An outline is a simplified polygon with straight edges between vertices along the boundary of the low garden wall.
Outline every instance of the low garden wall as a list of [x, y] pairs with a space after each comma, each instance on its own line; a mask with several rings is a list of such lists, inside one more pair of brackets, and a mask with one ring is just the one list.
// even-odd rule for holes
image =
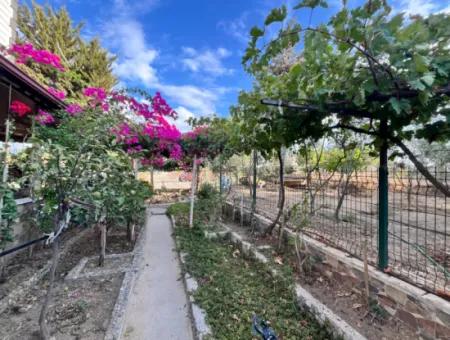
[[[375, 299], [391, 316], [406, 324], [424, 338], [429, 339], [450, 339], [450, 303], [437, 295], [432, 294], [385, 273], [379, 271], [374, 266], [369, 266], [369, 277], [371, 297]], [[318, 270], [323, 275], [340, 282], [363, 294], [364, 288], [364, 262], [332, 247], [326, 245], [305, 235], [301, 235], [302, 239], [308, 246], [308, 252], [317, 259], [314, 270]], [[223, 214], [225, 218], [243, 222], [246, 227], [250, 225], [251, 215], [249, 210], [235, 207], [228, 202], [224, 204]], [[257, 230], [262, 231], [270, 225], [271, 221], [261, 216], [256, 214], [255, 219]], [[295, 233], [286, 229], [284, 235], [289, 238], [293, 238]]]

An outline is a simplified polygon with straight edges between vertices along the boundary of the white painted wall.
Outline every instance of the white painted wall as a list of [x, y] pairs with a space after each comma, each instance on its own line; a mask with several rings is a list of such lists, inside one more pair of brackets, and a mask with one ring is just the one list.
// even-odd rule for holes
[[17, 0], [0, 0], [0, 45], [8, 48], [13, 41], [13, 37], [15, 33], [15, 25], [17, 5]]

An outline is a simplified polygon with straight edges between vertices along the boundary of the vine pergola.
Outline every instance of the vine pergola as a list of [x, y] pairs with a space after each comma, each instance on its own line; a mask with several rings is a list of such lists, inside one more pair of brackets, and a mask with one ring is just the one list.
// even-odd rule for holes
[[[259, 87], [260, 104], [277, 107], [282, 114], [273, 119], [295, 120], [304, 127], [297, 134], [296, 139], [318, 138], [338, 129], [371, 136], [379, 154], [379, 268], [385, 270], [388, 266], [388, 151], [391, 146], [399, 148], [410, 160], [421, 174], [445, 197], [450, 197], [450, 189], [430, 172], [404, 142], [413, 138], [425, 139], [429, 142], [450, 139], [449, 99], [450, 95], [450, 64], [447, 47], [450, 38], [445, 28], [450, 21], [450, 16], [444, 13], [423, 17], [417, 16], [405, 21], [404, 14], [390, 15], [391, 9], [384, 0], [368, 0], [361, 6], [350, 9], [345, 4], [327, 24], [311, 27], [311, 15], [317, 7], [327, 7], [327, 1], [301, 0], [293, 9], [310, 8], [310, 19], [307, 27], [302, 27], [292, 19], [286, 24], [287, 10], [285, 6], [273, 9], [266, 18], [263, 28], [255, 27], [250, 31], [251, 39], [242, 62], [246, 70], [255, 77]], [[293, 49], [304, 38], [302, 50], [291, 64], [282, 65], [282, 72], [278, 72], [276, 66], [279, 56], [289, 49]], [[282, 24], [277, 36], [261, 46], [257, 42], [265, 36], [267, 27], [275, 23]], [[398, 154], [397, 150], [391, 156]]]

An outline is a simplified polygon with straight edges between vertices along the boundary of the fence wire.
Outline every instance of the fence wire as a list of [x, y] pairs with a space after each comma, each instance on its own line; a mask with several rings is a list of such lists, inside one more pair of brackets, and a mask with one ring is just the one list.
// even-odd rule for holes
[[[415, 285], [435, 293], [449, 295], [450, 289], [450, 199], [446, 197], [418, 172], [408, 168], [392, 167], [389, 171], [389, 267], [391, 273]], [[344, 251], [360, 259], [364, 258], [364, 243], [367, 243], [367, 256], [370, 263], [376, 266], [378, 253], [378, 169], [367, 169], [350, 173], [328, 173], [324, 171], [285, 177], [285, 211], [288, 212], [294, 205], [307, 204], [309, 213], [309, 223], [303, 231], [313, 238]], [[279, 190], [279, 182], [275, 179], [263, 181], [259, 179], [256, 194], [256, 213], [273, 220], [278, 212]], [[239, 178], [230, 174], [225, 174], [226, 182], [230, 183], [228, 199], [238, 206], [243, 201], [246, 209], [251, 209], [252, 202], [251, 187], [251, 178]], [[430, 169], [432, 174], [450, 188], [450, 178], [449, 169], [439, 169]]]

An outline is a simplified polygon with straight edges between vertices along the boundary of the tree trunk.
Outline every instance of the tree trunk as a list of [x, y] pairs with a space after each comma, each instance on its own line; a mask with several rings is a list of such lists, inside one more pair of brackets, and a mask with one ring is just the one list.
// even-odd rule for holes
[[286, 217], [284, 213], [283, 214], [281, 218], [281, 223], [279, 235], [278, 246], [278, 251], [282, 251], [281, 250], [283, 244], [283, 240], [286, 223]]
[[193, 221], [194, 207], [195, 195], [196, 191], [197, 169], [197, 158], [198, 157], [194, 156], [193, 165], [192, 182], [191, 189], [190, 206], [189, 225], [190, 228], [193, 228]]
[[284, 178], [284, 164], [282, 155], [281, 150], [277, 150], [277, 154], [279, 162], [279, 169], [280, 191], [280, 201], [278, 214], [273, 222], [267, 229], [265, 233], [265, 235], [271, 234], [278, 223], [283, 212], [285, 200]]
[[450, 188], [449, 188], [430, 173], [428, 169], [421, 163], [409, 149], [400, 139], [395, 137], [389, 138], [406, 154], [415, 166], [420, 173], [441, 192], [443, 193], [445, 197], [450, 197]]
[[[40, 335], [43, 340], [50, 340], [50, 333], [48, 328], [46, 319], [49, 305], [50, 305], [52, 298], [57, 266], [59, 261], [60, 255], [60, 250], [59, 237], [57, 234], [60, 229], [65, 229], [69, 221], [68, 220], [69, 207], [64, 203], [60, 203], [54, 228], [54, 232], [56, 236], [52, 243], [52, 262], [51, 266], [48, 286], [46, 295], [42, 307], [39, 318]], [[64, 202], [66, 200], [64, 198], [60, 198], [60, 202]]]
[[127, 237], [129, 242], [134, 242], [135, 240], [135, 224], [130, 222], [127, 226]]
[[350, 182], [351, 174], [352, 173], [349, 173], [344, 183], [344, 187], [341, 194], [340, 194], [337, 206], [335, 210], [334, 216], [336, 221], [339, 221], [339, 214], [343, 204], [345, 198], [347, 194], [349, 182]]
[[49, 285], [47, 289], [47, 293], [41, 310], [39, 319], [40, 331], [41, 336], [43, 340], [50, 340], [50, 333], [48, 328], [46, 319], [49, 306], [52, 298], [55, 278], [56, 271], [59, 260], [60, 255], [59, 238], [56, 238], [52, 244], [52, 262], [49, 279]]
[[104, 262], [106, 254], [106, 236], [107, 232], [106, 227], [106, 223], [103, 221], [101, 221], [99, 225], [100, 233], [100, 249], [99, 262], [99, 266], [102, 267], [104, 266]]

